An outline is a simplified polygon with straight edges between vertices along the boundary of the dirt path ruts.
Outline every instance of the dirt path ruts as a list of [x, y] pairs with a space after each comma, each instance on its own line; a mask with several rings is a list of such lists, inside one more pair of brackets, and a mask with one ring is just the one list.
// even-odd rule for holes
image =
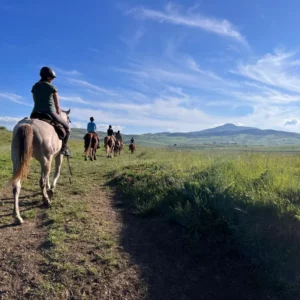
[[[90, 194], [98, 197], [84, 197], [83, 201], [87, 203], [89, 218], [88, 228], [95, 229], [94, 234], [114, 245], [104, 250], [104, 256], [111, 260], [110, 264], [115, 267], [108, 268], [105, 264], [97, 265], [98, 273], [85, 277], [76, 283], [76, 292], [71, 289], [66, 293], [61, 295], [59, 299], [190, 299], [277, 299], [270, 296], [268, 291], [260, 291], [255, 283], [255, 272], [246, 260], [233, 251], [223, 248], [222, 242], [209, 238], [196, 243], [190, 241], [181, 229], [176, 226], [172, 226], [158, 220], [143, 218], [134, 215], [124, 207], [121, 196], [114, 196], [104, 191], [103, 187], [94, 186]], [[27, 220], [22, 227], [7, 226], [9, 222], [0, 225], [0, 299], [22, 299], [31, 298], [32, 292], [40, 287], [43, 283], [45, 269], [41, 268], [44, 258], [42, 246], [45, 239], [47, 227], [40, 226], [44, 209], [39, 209], [35, 220]], [[87, 242], [76, 241], [70, 244], [71, 252], [69, 258], [80, 264], [83, 258], [90, 261], [95, 257], [95, 247]], [[7, 215], [12, 207], [10, 200], [5, 200], [0, 207], [0, 218]], [[37, 205], [35, 201], [24, 199], [23, 203], [28, 202]], [[41, 293], [38, 298], [45, 299]]]

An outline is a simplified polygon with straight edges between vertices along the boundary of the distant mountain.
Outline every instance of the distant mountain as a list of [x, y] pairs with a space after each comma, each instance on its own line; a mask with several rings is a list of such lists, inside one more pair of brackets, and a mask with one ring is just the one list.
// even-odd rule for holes
[[[134, 134], [136, 142], [141, 145], [148, 145], [159, 146], [178, 144], [184, 145], [185, 143], [198, 145], [205, 144], [219, 144], [234, 143], [242, 145], [253, 144], [267, 145], [272, 144], [300, 144], [300, 134], [298, 133], [274, 130], [270, 129], [264, 130], [252, 127], [238, 126], [229, 123], [218, 127], [192, 132], [177, 132], [173, 133], [167, 132], [153, 133], [139, 134], [141, 135]], [[72, 129], [71, 138], [76, 139], [82, 139], [86, 132], [86, 129]], [[124, 143], [128, 143], [132, 135], [127, 134], [122, 134]], [[102, 141], [106, 133], [100, 131], [100, 138]]]
[[242, 135], [246, 134], [247, 135], [255, 135], [262, 136], [273, 135], [277, 137], [300, 137], [299, 133], [288, 132], [284, 131], [280, 131], [269, 129], [264, 130], [252, 127], [238, 126], [228, 123], [214, 128], [206, 129], [201, 131], [186, 133], [190, 136], [223, 136]]
[[264, 130], [252, 127], [239, 126], [229, 123], [216, 127], [199, 131], [191, 132], [183, 133], [185, 132], [177, 132], [173, 133], [165, 132], [153, 134], [151, 135], [164, 136], [174, 136], [191, 137], [196, 138], [194, 137], [225, 136], [240, 135], [244, 134], [249, 135], [257, 135], [261, 136], [274, 135], [278, 137], [300, 137], [299, 133], [288, 132], [284, 131], [279, 131], [270, 129]]

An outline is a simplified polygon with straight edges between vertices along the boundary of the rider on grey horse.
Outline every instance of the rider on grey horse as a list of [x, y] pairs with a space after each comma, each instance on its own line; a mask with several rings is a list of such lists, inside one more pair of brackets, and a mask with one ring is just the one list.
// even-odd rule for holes
[[52, 83], [52, 82], [56, 77], [55, 71], [48, 67], [42, 67], [40, 71], [40, 75], [41, 79], [33, 86], [31, 91], [33, 95], [34, 105], [33, 112], [32, 110], [31, 117], [35, 112], [40, 112], [45, 113], [51, 116], [53, 120], [61, 124], [64, 128], [66, 132], [66, 137], [63, 139], [61, 153], [69, 157], [70, 153], [67, 144], [70, 134], [70, 128], [68, 123], [61, 117], [61, 113], [59, 101], [58, 96], [58, 92], [56, 88]]

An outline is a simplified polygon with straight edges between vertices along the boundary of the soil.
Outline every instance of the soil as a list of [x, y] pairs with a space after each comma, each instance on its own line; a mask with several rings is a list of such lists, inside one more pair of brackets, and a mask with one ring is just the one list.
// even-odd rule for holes
[[[98, 197], [87, 197], [81, 200], [88, 202], [90, 218], [89, 228], [101, 229], [102, 234], [112, 237], [115, 244], [113, 256], [118, 258], [118, 262], [115, 268], [106, 269], [104, 264], [102, 272], [88, 276], [79, 280], [74, 277], [74, 290], [70, 289], [59, 296], [59, 299], [168, 299], [176, 300], [199, 299], [278, 299], [266, 290], [262, 290], [258, 284], [256, 269], [221, 237], [203, 237], [194, 241], [187, 236], [184, 229], [174, 224], [151, 218], [143, 218], [134, 214], [125, 207], [122, 196], [111, 191], [106, 192], [103, 186], [94, 186], [94, 191], [90, 194]], [[23, 226], [15, 226], [11, 224], [12, 201], [10, 191], [6, 190], [1, 193], [0, 203], [0, 299], [47, 299], [47, 296], [33, 292], [43, 286], [47, 270], [43, 268], [46, 250], [43, 246], [48, 229], [44, 221], [44, 208], [37, 208], [38, 213], [34, 219], [26, 220]], [[87, 255], [89, 260], [95, 254], [93, 245], [73, 240], [69, 259], [80, 262], [82, 254]], [[40, 206], [39, 195], [32, 195], [27, 192], [27, 198], [22, 199], [22, 210], [35, 206]], [[101, 273], [101, 278], [97, 277]]]

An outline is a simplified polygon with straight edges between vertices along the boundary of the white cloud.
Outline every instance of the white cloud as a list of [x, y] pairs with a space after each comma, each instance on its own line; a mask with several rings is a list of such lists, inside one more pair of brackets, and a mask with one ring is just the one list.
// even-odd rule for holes
[[90, 89], [95, 92], [98, 92], [106, 94], [111, 96], [115, 96], [117, 95], [115, 92], [104, 88], [90, 83], [88, 81], [76, 79], [70, 78], [68, 78], [68, 81], [73, 85], [75, 85], [85, 87]]
[[72, 122], [70, 125], [71, 128], [86, 128], [87, 127], [86, 124], [85, 124], [82, 122]]
[[211, 78], [217, 80], [222, 81], [224, 80], [220, 77], [216, 75], [212, 72], [207, 70], [202, 70], [194, 59], [190, 56], [186, 56], [186, 62], [188, 67], [193, 70], [206, 76], [211, 77]]
[[1, 116], [0, 119], [0, 124], [1, 126], [5, 126], [6, 128], [11, 129], [21, 120], [25, 117], [16, 118], [18, 117]]
[[63, 101], [75, 103], [90, 104], [90, 102], [84, 100], [80, 97], [76, 96], [59, 96], [59, 99]]
[[19, 104], [32, 107], [34, 105], [30, 104], [27, 103], [21, 100], [25, 99], [21, 96], [13, 93], [3, 92], [1, 93], [0, 91], [0, 99], [6, 99]]
[[76, 70], [65, 70], [57, 67], [53, 67], [53, 68], [58, 74], [62, 74], [68, 76], [77, 76], [82, 75], [82, 73]]
[[181, 13], [177, 7], [173, 5], [168, 5], [164, 11], [153, 10], [142, 7], [133, 8], [126, 13], [131, 14], [144, 19], [151, 19], [158, 22], [163, 23], [167, 23], [189, 27], [201, 29], [218, 35], [232, 38], [246, 46], [249, 46], [246, 40], [236, 28], [228, 21], [224, 19], [220, 20], [203, 16], [204, 15], [196, 14], [190, 10], [185, 13]]
[[129, 37], [121, 37], [120, 40], [124, 43], [132, 50], [138, 45], [140, 41], [143, 37], [145, 33], [145, 29], [143, 28], [138, 28], [134, 34]]
[[299, 60], [295, 58], [296, 54], [295, 52], [284, 52], [280, 50], [276, 50], [273, 54], [268, 53], [261, 58], [257, 60], [251, 64], [240, 63], [237, 68], [233, 73], [246, 77], [259, 82], [279, 88], [294, 92], [300, 92], [300, 80], [299, 71], [300, 65]]
[[95, 48], [89, 48], [89, 50], [97, 53], [101, 53], [101, 51]]

